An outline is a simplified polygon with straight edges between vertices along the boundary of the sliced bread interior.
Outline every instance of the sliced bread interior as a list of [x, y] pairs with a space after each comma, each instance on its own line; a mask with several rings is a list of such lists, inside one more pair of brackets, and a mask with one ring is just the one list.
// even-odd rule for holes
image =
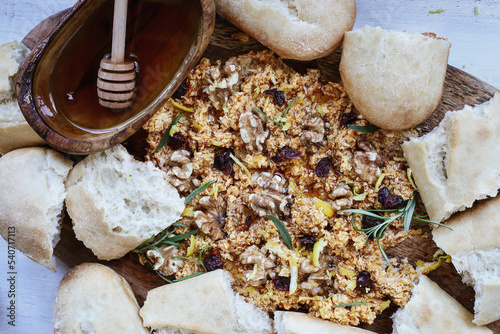
[[477, 326], [472, 323], [473, 315], [457, 301], [426, 276], [420, 275], [418, 284], [414, 288], [412, 292], [412, 296], [407, 304], [393, 314], [393, 334], [414, 334], [445, 333], [468, 334], [493, 333], [488, 328]]
[[477, 203], [472, 208], [451, 217], [445, 224], [454, 230], [439, 227], [433, 230], [433, 238], [438, 246], [451, 256], [453, 265], [462, 276], [464, 282], [475, 289], [475, 301], [474, 308], [475, 316], [473, 322], [478, 325], [485, 325], [500, 319], [500, 226], [498, 216], [500, 209], [500, 196], [496, 197]]
[[52, 251], [60, 238], [60, 230], [66, 193], [64, 184], [73, 163], [59, 152], [46, 148], [23, 148], [9, 152], [0, 158], [0, 233], [8, 242], [9, 232], [15, 233], [15, 247], [31, 259], [56, 272], [56, 266]]
[[411, 139], [402, 145], [405, 156], [412, 171], [422, 199], [431, 220], [440, 222], [448, 218], [454, 213], [472, 206], [475, 201], [491, 196], [495, 197], [500, 186], [500, 155], [497, 151], [500, 140], [500, 95], [498, 91], [491, 100], [475, 107], [465, 106], [461, 111], [447, 112], [439, 125], [429, 133], [421, 137]]
[[184, 209], [184, 204], [176, 189], [167, 182], [165, 172], [157, 168], [150, 162], [141, 162], [134, 159], [121, 144], [108, 150], [90, 155], [76, 165], [68, 176], [66, 205], [68, 213], [72, 220], [76, 237], [84, 243], [99, 259], [108, 260], [120, 258], [152, 236], [157, 234], [178, 220]]
[[317, 318], [311, 315], [303, 313], [287, 311], [274, 311], [274, 326], [276, 334], [319, 334], [332, 333], [355, 334], [363, 334], [374, 333], [374, 332], [355, 327], [343, 325], [326, 320]]
[[158, 333], [167, 334], [181, 334], [202, 333], [207, 334], [230, 333], [244, 333], [263, 334], [272, 332], [271, 320], [268, 314], [249, 303], [245, 302], [244, 298], [234, 293], [231, 287], [232, 276], [227, 272], [220, 269], [183, 281], [159, 287], [149, 291], [144, 306], [139, 310], [145, 325]]

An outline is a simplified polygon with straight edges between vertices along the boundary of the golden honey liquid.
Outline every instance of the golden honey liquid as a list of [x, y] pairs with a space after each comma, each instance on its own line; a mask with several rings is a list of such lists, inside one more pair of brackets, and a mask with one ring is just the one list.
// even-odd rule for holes
[[201, 8], [199, 1], [191, 0], [129, 0], [126, 52], [138, 67], [138, 75], [136, 79], [136, 96], [133, 103], [129, 108], [119, 111], [112, 111], [99, 105], [96, 84], [100, 60], [111, 52], [113, 5], [114, 1], [107, 0], [100, 3], [81, 27], [77, 30], [60, 51], [49, 81], [49, 101], [45, 101], [46, 106], [41, 109], [45, 117], [63, 116], [73, 125], [88, 132], [97, 133], [106, 132], [133, 118], [149, 105], [154, 102], [172, 79], [192, 47], [195, 41], [200, 24]]

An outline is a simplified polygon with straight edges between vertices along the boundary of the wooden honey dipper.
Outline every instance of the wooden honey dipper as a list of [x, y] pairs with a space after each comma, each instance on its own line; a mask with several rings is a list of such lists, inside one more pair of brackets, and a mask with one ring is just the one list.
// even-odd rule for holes
[[124, 57], [125, 49], [126, 26], [127, 16], [127, 0], [115, 0], [114, 7], [113, 28], [111, 58], [104, 57], [101, 61], [98, 73], [97, 86], [97, 91], [100, 105], [106, 108], [113, 109], [123, 109], [128, 107], [133, 103], [136, 74], [134, 62], [130, 61], [125, 61]]

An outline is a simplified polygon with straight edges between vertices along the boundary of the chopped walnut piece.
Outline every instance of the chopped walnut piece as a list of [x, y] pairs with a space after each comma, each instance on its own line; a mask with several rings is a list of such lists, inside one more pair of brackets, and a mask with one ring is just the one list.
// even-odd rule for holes
[[166, 167], [167, 177], [168, 181], [180, 192], [191, 191], [195, 189], [195, 185], [190, 178], [192, 174], [193, 170], [193, 163], [191, 162], [190, 155], [189, 151], [185, 150], [179, 150], [173, 152], [170, 156], [168, 163]]
[[307, 290], [313, 295], [317, 295], [322, 294], [328, 289], [328, 286], [331, 282], [331, 277], [328, 273], [328, 269], [332, 263], [333, 259], [330, 255], [322, 254], [319, 258], [319, 267], [315, 267], [312, 262], [312, 259], [309, 258], [302, 262], [300, 269], [303, 273], [307, 274], [309, 273], [307, 280], [301, 283], [302, 289]]
[[266, 254], [255, 245], [251, 245], [239, 256], [239, 260], [240, 260], [242, 264], [254, 264], [254, 269], [245, 271], [243, 276], [249, 285], [255, 286], [259, 286], [265, 284], [267, 280], [274, 272], [272, 269], [275, 268], [274, 255], [270, 254], [266, 258]]
[[226, 64], [223, 69], [223, 74], [218, 67], [212, 67], [209, 71], [209, 75], [206, 79], [207, 83], [206, 82], [208, 97], [216, 109], [220, 109], [227, 104], [230, 96], [235, 92], [239, 90], [240, 80], [240, 66], [230, 64]]
[[263, 145], [269, 134], [269, 130], [264, 130], [264, 124], [262, 120], [256, 115], [253, 112], [249, 111], [240, 116], [238, 125], [240, 129], [240, 134], [243, 141], [246, 145], [247, 150], [252, 152], [259, 153], [263, 150]]
[[172, 259], [172, 257], [177, 256], [178, 252], [177, 247], [173, 246], [165, 246], [160, 247], [161, 254], [156, 250], [151, 249], [146, 252], [146, 256], [153, 262], [153, 269], [166, 276], [168, 276], [173, 274], [180, 270], [183, 264], [183, 260], [179, 259]]
[[277, 214], [280, 212], [287, 216], [290, 214], [290, 207], [292, 203], [292, 195], [286, 195], [287, 190], [286, 185], [286, 181], [281, 175], [273, 175], [264, 171], [256, 179], [257, 183], [263, 190], [261, 194], [250, 194], [249, 199], [251, 208], [261, 217], [271, 214]]
[[367, 140], [359, 139], [357, 143], [361, 151], [354, 152], [354, 167], [355, 171], [359, 176], [363, 180], [370, 184], [374, 184], [377, 180], [381, 173], [380, 166], [380, 160], [376, 151], [374, 147]]
[[302, 123], [303, 130], [300, 135], [300, 139], [303, 145], [308, 147], [314, 144], [326, 144], [324, 139], [326, 123], [322, 118], [318, 116], [314, 116], [309, 114], [303, 118]]
[[203, 207], [203, 211], [196, 211], [194, 215], [195, 222], [202, 232], [210, 235], [213, 240], [219, 240], [225, 237], [225, 234], [222, 229], [225, 218], [226, 212], [226, 201], [219, 195], [216, 200], [211, 196], [204, 196], [199, 200], [199, 204]]
[[353, 194], [350, 188], [347, 184], [342, 182], [337, 185], [330, 195], [333, 201], [329, 202], [333, 209], [337, 211], [349, 208], [351, 207], [353, 202], [352, 197]]

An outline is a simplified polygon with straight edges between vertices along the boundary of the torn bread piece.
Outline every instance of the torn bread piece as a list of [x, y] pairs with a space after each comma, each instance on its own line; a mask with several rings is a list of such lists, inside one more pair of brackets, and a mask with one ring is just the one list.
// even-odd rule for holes
[[244, 298], [234, 293], [231, 287], [232, 276], [227, 272], [219, 269], [187, 280], [162, 286], [149, 291], [144, 306], [140, 309], [140, 314], [144, 320], [144, 325], [149, 327], [157, 333], [168, 334], [187, 334], [200, 333], [207, 334], [230, 333], [250, 333], [257, 334], [272, 333], [272, 324], [268, 314], [245, 301]]
[[465, 106], [463, 110], [446, 113], [439, 126], [420, 138], [413, 138], [402, 144], [404, 154], [413, 173], [414, 178], [424, 204], [431, 220], [438, 222], [445, 220], [454, 213], [472, 206], [475, 201], [496, 195], [500, 185], [500, 154], [497, 154], [500, 141], [500, 95], [498, 91], [491, 100], [475, 107]]
[[433, 230], [433, 238], [438, 246], [451, 256], [453, 265], [462, 276], [463, 282], [473, 287], [476, 293], [474, 308], [475, 316], [473, 322], [478, 325], [485, 325], [500, 319], [500, 221], [498, 217], [500, 210], [500, 196], [477, 203], [473, 207], [450, 218], [445, 224], [454, 230], [439, 227]]
[[436, 37], [434, 33], [423, 33], [400, 31], [388, 31], [379, 27], [366, 26], [360, 29], [345, 33], [341, 60], [339, 68], [343, 84], [356, 109], [370, 122], [384, 129], [393, 130], [402, 130], [411, 128], [427, 119], [439, 104], [442, 93], [451, 43], [445, 39]]
[[355, 327], [339, 324], [328, 320], [320, 319], [308, 314], [296, 312], [282, 311], [274, 311], [274, 326], [276, 334], [319, 334], [332, 333], [355, 334], [359, 334], [376, 333], [371, 331]]
[[346, 31], [352, 30], [356, 16], [356, 7], [355, 0], [215, 0], [217, 13], [282, 57], [300, 60], [311, 60], [326, 56], [339, 47]]
[[36, 133], [26, 121], [21, 111], [15, 93], [15, 83], [19, 67], [23, 62], [30, 50], [18, 41], [14, 41], [0, 46], [0, 154], [4, 154], [17, 148], [45, 145], [45, 141]]
[[76, 237], [84, 243], [100, 260], [110, 260], [122, 257], [145, 241], [167, 228], [179, 219], [184, 209], [184, 204], [177, 191], [166, 179], [166, 173], [155, 166], [150, 162], [141, 162], [134, 159], [121, 144], [108, 150], [90, 155], [76, 165], [68, 175], [66, 204], [68, 213], [72, 220]]
[[61, 222], [63, 217], [64, 200], [66, 193], [64, 184], [73, 163], [62, 154], [54, 150], [46, 148], [22, 148], [9, 152], [0, 158], [0, 233], [7, 242], [11, 233], [15, 233], [15, 247], [24, 254], [33, 260], [56, 272], [56, 265], [52, 250], [60, 239]]
[[421, 275], [419, 278], [419, 283], [414, 287], [410, 301], [403, 308], [398, 310], [392, 317], [393, 321], [393, 334], [414, 334], [443, 333], [468, 334], [493, 333], [488, 328], [477, 326], [472, 323], [473, 315], [457, 301], [426, 276]]
[[142, 320], [139, 315], [139, 306], [130, 285], [124, 278], [111, 269], [103, 265], [95, 263], [84, 263], [69, 270], [62, 279], [57, 290], [54, 303], [54, 334], [77, 333], [93, 333], [97, 334], [118, 333], [145, 334], [150, 332], [142, 324]]

